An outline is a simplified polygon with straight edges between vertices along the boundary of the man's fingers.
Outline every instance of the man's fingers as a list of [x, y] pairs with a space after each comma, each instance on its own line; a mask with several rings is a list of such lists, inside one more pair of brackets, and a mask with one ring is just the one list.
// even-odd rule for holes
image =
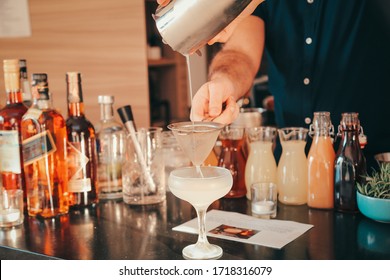
[[157, 0], [157, 3], [163, 6], [165, 6], [171, 1], [169, 0]]

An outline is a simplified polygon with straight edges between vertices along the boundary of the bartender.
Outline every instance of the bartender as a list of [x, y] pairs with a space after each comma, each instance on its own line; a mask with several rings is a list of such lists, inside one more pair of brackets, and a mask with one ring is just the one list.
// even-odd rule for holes
[[[373, 155], [390, 151], [390, 1], [382, 0], [267, 0], [260, 3], [252, 14], [233, 24], [234, 28], [223, 32], [212, 41], [224, 42], [223, 47], [212, 60], [209, 71], [209, 81], [200, 88], [192, 100], [191, 117], [193, 121], [208, 119], [228, 124], [237, 117], [238, 111], [235, 101], [247, 93], [259, 68], [264, 49], [268, 64], [269, 90], [274, 97], [276, 122], [278, 127], [300, 126], [307, 127], [311, 122], [314, 111], [329, 111], [336, 131], [343, 112], [358, 112], [361, 124], [368, 139], [364, 152], [369, 169], [377, 166]], [[222, 110], [222, 103], [229, 104]]]

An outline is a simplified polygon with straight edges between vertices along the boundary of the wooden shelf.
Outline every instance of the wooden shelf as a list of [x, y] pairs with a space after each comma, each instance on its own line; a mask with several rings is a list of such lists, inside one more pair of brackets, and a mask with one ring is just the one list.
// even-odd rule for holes
[[152, 59], [148, 59], [148, 66], [151, 67], [157, 67], [172, 66], [176, 65], [176, 61], [174, 59], [166, 58], [162, 58], [157, 60]]

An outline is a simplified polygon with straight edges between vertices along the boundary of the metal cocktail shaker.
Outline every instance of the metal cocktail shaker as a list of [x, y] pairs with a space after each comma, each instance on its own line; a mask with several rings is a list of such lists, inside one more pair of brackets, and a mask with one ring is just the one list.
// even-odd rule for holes
[[167, 44], [174, 50], [184, 55], [192, 54], [197, 51], [220, 32], [240, 14], [248, 5], [253, 0], [218, 0], [214, 1], [208, 0], [171, 0], [169, 4], [163, 7], [158, 5], [154, 16], [157, 28], [163, 38], [163, 42]]

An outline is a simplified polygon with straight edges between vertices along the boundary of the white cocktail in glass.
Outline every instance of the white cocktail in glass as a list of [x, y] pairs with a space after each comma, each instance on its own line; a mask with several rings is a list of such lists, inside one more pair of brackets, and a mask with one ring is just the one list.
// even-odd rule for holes
[[191, 160], [194, 165], [193, 167], [186, 167], [173, 170], [168, 179], [168, 185], [172, 193], [179, 198], [188, 202], [196, 209], [198, 220], [199, 234], [197, 243], [183, 248], [183, 256], [188, 259], [216, 259], [222, 256], [223, 250], [218, 246], [210, 244], [207, 239], [205, 225], [207, 209], [211, 203], [227, 194], [232, 187], [233, 181], [231, 171], [225, 168], [213, 166], [200, 166], [212, 150], [214, 146], [220, 131], [225, 125], [213, 122], [181, 122], [168, 125], [168, 127], [173, 133], [182, 149]]
[[197, 243], [186, 247], [183, 250], [183, 256], [188, 259], [216, 259], [222, 256], [223, 251], [219, 246], [210, 244], [207, 239], [205, 225], [207, 209], [211, 203], [227, 194], [231, 188], [233, 183], [231, 172], [225, 168], [213, 166], [201, 166], [201, 175], [196, 167], [185, 167], [177, 169], [171, 172], [168, 181], [168, 185], [172, 193], [179, 198], [188, 202], [195, 208], [198, 218], [199, 235]]

